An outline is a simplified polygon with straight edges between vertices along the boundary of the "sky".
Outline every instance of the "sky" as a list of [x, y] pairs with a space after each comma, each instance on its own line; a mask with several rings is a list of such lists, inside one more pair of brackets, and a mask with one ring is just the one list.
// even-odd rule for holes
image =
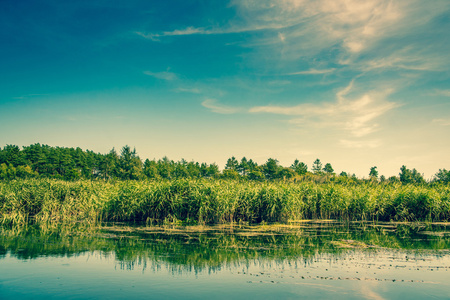
[[310, 166], [317, 157], [323, 164], [330, 163], [338, 175], [341, 171], [367, 178], [371, 167], [376, 166], [380, 175], [397, 176], [402, 165], [416, 169], [429, 180], [439, 169], [450, 169], [450, 2], [446, 0], [254, 0], [228, 1], [222, 0], [112, 1], [2, 0], [0, 6], [0, 148], [9, 145], [27, 146], [36, 143], [62, 147], [78, 147], [102, 153], [128, 145], [135, 148], [142, 159], [159, 159], [166, 156], [175, 161], [182, 159], [218, 164], [222, 169], [230, 156], [251, 158], [261, 164], [274, 157], [284, 166], [290, 166], [296, 158]]

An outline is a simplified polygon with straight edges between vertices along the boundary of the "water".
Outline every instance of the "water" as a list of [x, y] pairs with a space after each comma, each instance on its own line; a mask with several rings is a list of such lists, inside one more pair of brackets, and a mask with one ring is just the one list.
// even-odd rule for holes
[[285, 225], [233, 226], [132, 226], [124, 224], [110, 224], [101, 228], [93, 228], [81, 225], [46, 227], [27, 226], [0, 229], [0, 299], [167, 299], [171, 298], [196, 299], [206, 298], [223, 299], [402, 299], [450, 299], [450, 224], [414, 224], [357, 222], [351, 223], [309, 221]]

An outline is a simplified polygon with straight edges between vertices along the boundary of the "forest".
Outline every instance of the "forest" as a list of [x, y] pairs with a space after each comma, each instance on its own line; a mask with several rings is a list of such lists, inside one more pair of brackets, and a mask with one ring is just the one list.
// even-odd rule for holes
[[8, 180], [22, 178], [51, 178], [71, 181], [80, 179], [129, 180], [162, 179], [198, 179], [202, 178], [247, 180], [256, 181], [272, 181], [277, 180], [292, 181], [335, 182], [358, 183], [366, 181], [385, 183], [422, 184], [445, 183], [450, 182], [450, 170], [440, 169], [431, 180], [426, 181], [421, 173], [415, 169], [410, 169], [403, 165], [400, 169], [399, 175], [387, 178], [383, 175], [379, 176], [376, 165], [369, 169], [367, 179], [360, 179], [350, 173], [344, 172], [335, 174], [331, 163], [324, 164], [317, 158], [309, 171], [307, 164], [296, 159], [290, 167], [282, 167], [275, 158], [269, 158], [266, 163], [260, 165], [251, 159], [244, 157], [239, 160], [234, 157], [228, 159], [222, 172], [217, 164], [210, 164], [183, 160], [176, 162], [166, 157], [158, 160], [148, 160], [142, 161], [134, 149], [125, 145], [118, 154], [113, 148], [108, 154], [101, 154], [79, 148], [53, 147], [37, 143], [29, 146], [20, 147], [15, 145], [7, 145], [0, 149], [0, 180]]

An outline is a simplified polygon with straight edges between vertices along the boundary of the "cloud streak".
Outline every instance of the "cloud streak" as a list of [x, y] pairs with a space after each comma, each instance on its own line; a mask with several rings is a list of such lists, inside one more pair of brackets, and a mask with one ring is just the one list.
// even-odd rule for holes
[[288, 75], [318, 75], [330, 73], [334, 72], [336, 70], [335, 68], [325, 69], [320, 69], [320, 70], [312, 68], [312, 69], [307, 70], [303, 71], [295, 72], [287, 74]]
[[443, 126], [450, 126], [450, 119], [434, 119], [433, 118], [432, 123], [437, 124]]
[[437, 95], [448, 97], [450, 97], [450, 89], [439, 89], [441, 90], [436, 90], [435, 93]]
[[201, 92], [201, 90], [197, 88], [186, 88], [180, 87], [176, 89], [177, 92], [190, 93], [196, 94], [200, 94]]
[[[329, 58], [336, 64], [347, 66], [357, 63], [365, 66], [362, 71], [387, 69], [422, 70], [442, 70], [442, 59], [447, 56], [438, 50], [430, 48], [417, 37], [413, 38], [406, 43], [411, 47], [402, 49], [403, 42], [397, 38], [401, 36], [417, 36], [416, 30], [433, 21], [437, 16], [450, 9], [450, 5], [444, 1], [434, 1], [433, 4], [417, 0], [368, 0], [364, 1], [356, 0], [236, 0], [231, 2], [230, 6], [236, 9], [236, 17], [231, 19], [226, 25], [220, 26], [200, 27], [188, 26], [184, 28], [160, 32], [151, 32], [139, 31], [134, 33], [144, 38], [156, 41], [166, 37], [197, 35], [211, 35], [245, 33], [251, 34], [246, 39], [247, 47], [253, 47], [261, 50], [252, 52], [266, 59], [273, 57], [289, 61], [298, 61], [299, 58], [312, 57], [323, 51], [333, 50], [334, 54]], [[294, 72], [286, 72], [290, 75], [310, 75], [332, 73], [338, 69], [320, 66], [318, 62], [310, 61], [314, 67], [304, 71]], [[282, 52], [282, 57], [267, 55], [268, 51]], [[362, 61], [358, 61], [362, 54], [368, 52], [372, 54]], [[390, 47], [382, 47], [388, 38]]]
[[179, 29], [171, 31], [165, 31], [161, 33], [147, 33], [140, 31], [135, 32], [138, 36], [155, 41], [160, 41], [160, 38], [174, 36], [199, 35], [211, 35], [232, 34], [258, 31], [265, 30], [273, 30], [282, 29], [288, 25], [251, 25], [249, 26], [233, 26], [226, 28], [213, 28], [209, 29], [198, 27], [188, 27], [184, 29]]
[[143, 73], [146, 75], [151, 76], [155, 78], [164, 80], [171, 81], [178, 79], [178, 76], [174, 73], [168, 71], [158, 72], [144, 71]]
[[210, 109], [212, 112], [222, 114], [232, 114], [237, 112], [241, 109], [234, 107], [228, 106], [220, 104], [217, 100], [213, 99], [206, 99], [200, 104], [206, 108]]
[[[308, 103], [301, 104], [294, 106], [257, 106], [250, 109], [249, 113], [269, 113], [295, 117], [288, 122], [294, 125], [302, 127], [327, 128], [334, 128], [349, 133], [351, 137], [358, 138], [366, 136], [378, 130], [380, 126], [375, 120], [400, 105], [387, 101], [385, 97], [393, 91], [388, 89], [382, 92], [369, 92], [353, 99], [348, 99], [347, 95], [351, 92], [353, 85], [353, 80], [348, 86], [336, 93], [336, 102]], [[364, 144], [369, 146], [378, 145], [373, 143], [369, 144]], [[344, 142], [345, 145], [351, 145], [351, 142]], [[353, 145], [362, 145], [353, 143]]]

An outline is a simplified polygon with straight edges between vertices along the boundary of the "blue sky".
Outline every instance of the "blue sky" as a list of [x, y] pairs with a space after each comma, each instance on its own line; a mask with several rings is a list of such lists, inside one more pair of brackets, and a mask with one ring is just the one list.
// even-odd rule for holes
[[12, 144], [23, 146], [39, 142], [53, 146], [78, 147], [103, 153], [126, 145], [135, 146], [141, 158], [159, 159], [166, 156], [174, 160], [185, 159], [224, 165], [227, 158], [245, 156], [263, 164], [269, 157], [278, 159], [282, 165], [289, 166], [296, 158], [310, 166], [315, 159], [331, 163], [336, 172], [344, 171], [367, 177], [371, 166], [377, 166], [380, 173], [386, 176], [396, 175], [402, 165], [418, 169], [428, 179], [441, 168], [450, 169], [450, 1], [325, 0], [159, 1], [17, 1], [3, 0], [0, 9], [0, 145]]

